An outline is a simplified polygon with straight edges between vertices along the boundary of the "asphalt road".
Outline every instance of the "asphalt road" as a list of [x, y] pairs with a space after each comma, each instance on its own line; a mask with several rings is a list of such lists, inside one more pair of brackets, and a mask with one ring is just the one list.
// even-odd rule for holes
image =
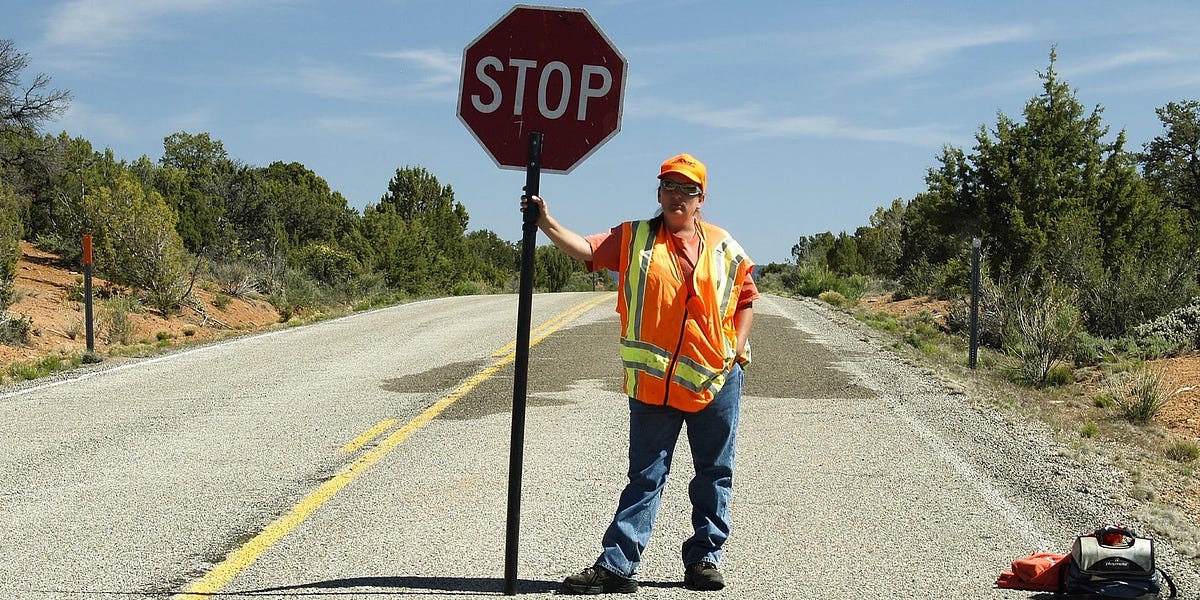
[[[517, 297], [485, 295], [419, 302], [128, 363], [114, 362], [0, 394], [0, 598], [337, 598], [501, 596], [504, 585], [505, 528]], [[1038, 598], [1035, 593], [995, 589], [993, 582], [1012, 560], [1040, 549], [1065, 552], [1075, 534], [1107, 522], [1133, 522], [1120, 487], [1056, 451], [1044, 432], [997, 414], [988, 403], [885, 351], [886, 344], [814, 302], [768, 297], [758, 301], [735, 473], [734, 526], [722, 566], [730, 586], [709, 596], [737, 598]], [[613, 295], [580, 293], [535, 296], [524, 459], [518, 594], [552, 596], [561, 578], [591, 563], [624, 479], [627, 405], [620, 388]], [[688, 533], [686, 441], [682, 443], [641, 574], [643, 598], [695, 597], [682, 587], [679, 545]], [[1186, 591], [1200, 589], [1194, 565], [1160, 542], [1160, 559]]]

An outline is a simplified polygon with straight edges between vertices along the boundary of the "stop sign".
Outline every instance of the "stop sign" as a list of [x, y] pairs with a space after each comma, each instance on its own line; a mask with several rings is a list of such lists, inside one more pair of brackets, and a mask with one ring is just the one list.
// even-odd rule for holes
[[501, 168], [526, 168], [530, 132], [543, 133], [542, 170], [567, 173], [619, 131], [626, 69], [625, 59], [584, 10], [517, 5], [465, 48], [457, 115]]

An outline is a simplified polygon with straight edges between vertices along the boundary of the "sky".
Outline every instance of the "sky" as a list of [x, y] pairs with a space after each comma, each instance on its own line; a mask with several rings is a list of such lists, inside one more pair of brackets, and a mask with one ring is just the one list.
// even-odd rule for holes
[[[970, 151], [980, 127], [994, 128], [999, 113], [1022, 121], [1024, 104], [1039, 94], [1052, 47], [1057, 51], [1056, 71], [1086, 108], [1100, 107], [1111, 138], [1124, 129], [1130, 151], [1165, 132], [1154, 110], [1172, 102], [1200, 99], [1200, 4], [1191, 0], [1138, 2], [1053, 0], [866, 2], [647, 0], [601, 0], [562, 5], [585, 9], [629, 63], [619, 132], [567, 174], [541, 174], [539, 191], [560, 223], [584, 235], [654, 214], [659, 163], [684, 151], [706, 163], [709, 179], [703, 218], [730, 231], [756, 263], [785, 262], [798, 238], [826, 231], [854, 233], [879, 208], [926, 191], [925, 176], [947, 145]], [[379, 202], [397, 168], [422, 167], [453, 191], [470, 215], [469, 230], [487, 229], [514, 243], [522, 237], [519, 204], [525, 171], [499, 168], [457, 116], [464, 49], [513, 7], [513, 2], [438, 0], [0, 0], [0, 39], [10, 39], [31, 61], [21, 80], [43, 73], [74, 96], [69, 111], [44, 130], [83, 138], [127, 161], [161, 158], [164, 138], [175, 132], [208, 133], [238, 162], [264, 167], [275, 161], [299, 162], [323, 178], [356, 209]]]

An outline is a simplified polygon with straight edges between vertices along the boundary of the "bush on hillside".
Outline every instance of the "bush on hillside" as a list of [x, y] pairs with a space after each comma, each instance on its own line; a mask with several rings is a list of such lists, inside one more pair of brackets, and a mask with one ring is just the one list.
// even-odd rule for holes
[[1161, 338], [1169, 342], [1195, 349], [1200, 349], [1200, 299], [1196, 299], [1189, 305], [1175, 310], [1140, 326], [1135, 327], [1134, 331], [1137, 336], [1145, 338]]

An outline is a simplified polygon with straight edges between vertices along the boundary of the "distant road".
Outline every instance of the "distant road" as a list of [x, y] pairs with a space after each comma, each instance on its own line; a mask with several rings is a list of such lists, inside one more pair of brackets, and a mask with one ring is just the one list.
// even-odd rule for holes
[[[410, 595], [425, 598], [502, 595], [516, 296], [454, 297], [413, 303], [133, 362], [117, 363], [0, 393], [0, 598], [372, 598]], [[1075, 534], [1108, 521], [1132, 522], [1117, 492], [1060, 454], [1036, 429], [1013, 425], [955, 387], [881, 349], [887, 345], [816, 303], [769, 296], [758, 302], [735, 475], [734, 526], [723, 566], [730, 587], [710, 596], [736, 598], [1032, 598], [1032, 593], [993, 589], [993, 581], [1012, 560], [1041, 548], [1065, 552]], [[561, 578], [591, 563], [625, 475], [627, 401], [620, 392], [614, 294], [566, 293], [535, 296], [523, 489], [519, 594], [553, 596]], [[641, 576], [643, 598], [694, 598], [682, 585], [678, 549], [689, 528], [686, 483], [691, 467], [685, 441], [680, 449]], [[1161, 561], [1188, 591], [1199, 589], [1195, 570], [1160, 543]]]

